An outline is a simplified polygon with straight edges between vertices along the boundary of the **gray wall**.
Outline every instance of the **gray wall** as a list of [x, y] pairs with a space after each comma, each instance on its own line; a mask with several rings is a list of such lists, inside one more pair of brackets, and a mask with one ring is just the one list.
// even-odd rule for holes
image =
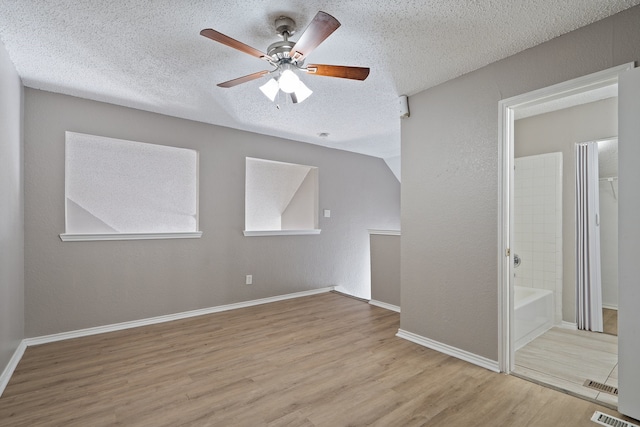
[[21, 82], [14, 67], [3, 45], [0, 41], [0, 373], [2, 373], [24, 336], [24, 214], [23, 177], [22, 122], [23, 90]]
[[563, 292], [562, 296], [564, 321], [575, 323], [575, 270], [576, 266], [575, 251], [575, 143], [592, 141], [617, 136], [618, 131], [617, 110], [617, 97], [604, 100], [515, 121], [514, 142], [514, 157], [520, 157], [553, 152], [563, 152], [563, 184], [562, 188], [563, 204]]
[[[25, 89], [25, 243], [26, 335], [30, 337], [144, 318], [336, 285], [342, 290], [368, 299], [370, 290], [368, 228], [388, 229], [399, 228], [400, 184], [381, 159], [220, 127], [32, 89]], [[124, 139], [196, 149], [200, 154], [199, 223], [204, 234], [202, 239], [88, 242], [62, 242], [58, 235], [64, 232], [64, 134], [66, 130]], [[243, 237], [244, 217], [245, 160], [247, 156], [319, 167], [320, 208], [332, 210], [331, 218], [320, 218], [321, 235], [307, 236]], [[244, 285], [246, 274], [253, 274], [253, 285]]]
[[371, 268], [371, 299], [400, 307], [400, 248], [401, 236], [389, 235], [371, 234], [370, 238]]
[[405, 330], [493, 360], [498, 358], [498, 320], [497, 221], [499, 164], [498, 159], [498, 104], [500, 100], [565, 81], [628, 62], [640, 59], [640, 7], [635, 7], [624, 12], [567, 34], [508, 58], [410, 97], [411, 118], [402, 121], [402, 205], [401, 328]]

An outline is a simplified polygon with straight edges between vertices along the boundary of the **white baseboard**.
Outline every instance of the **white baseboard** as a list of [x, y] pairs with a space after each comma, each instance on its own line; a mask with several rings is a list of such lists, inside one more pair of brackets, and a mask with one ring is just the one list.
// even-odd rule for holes
[[373, 299], [369, 301], [369, 304], [389, 310], [394, 311], [400, 313], [402, 309], [398, 306], [379, 301]]
[[334, 291], [352, 297], [360, 299], [362, 299], [363, 298], [355, 295], [347, 289], [341, 286], [335, 286], [334, 289]]
[[500, 373], [498, 362], [448, 345], [401, 329], [399, 329], [396, 336], [451, 356], [484, 368], [494, 372]]
[[326, 287], [317, 289], [254, 300], [207, 308], [143, 319], [102, 326], [37, 337], [29, 338], [24, 339], [26, 346], [36, 345], [104, 333], [161, 323], [209, 314], [236, 309], [307, 296], [333, 291], [334, 287]]
[[563, 322], [559, 325], [558, 326], [563, 329], [575, 330], [579, 329], [577, 327], [577, 323], [562, 321]]
[[617, 311], [618, 310], [618, 306], [616, 305], [602, 304], [602, 306], [604, 309], [608, 309]]
[[23, 355], [25, 351], [27, 346], [23, 339], [17, 348], [14, 353], [9, 362], [0, 376], [0, 395], [1, 397], [11, 377]]

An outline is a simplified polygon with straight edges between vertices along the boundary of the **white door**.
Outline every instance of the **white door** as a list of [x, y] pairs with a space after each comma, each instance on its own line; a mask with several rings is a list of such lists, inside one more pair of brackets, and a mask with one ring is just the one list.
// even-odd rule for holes
[[619, 224], [619, 371], [619, 398], [618, 402], [619, 412], [640, 420], [640, 204], [640, 67], [620, 74], [618, 91], [619, 95]]

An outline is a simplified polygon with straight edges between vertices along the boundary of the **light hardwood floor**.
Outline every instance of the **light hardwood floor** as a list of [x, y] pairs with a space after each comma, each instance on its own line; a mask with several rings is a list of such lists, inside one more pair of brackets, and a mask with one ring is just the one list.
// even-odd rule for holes
[[582, 396], [609, 404], [617, 408], [617, 396], [595, 390], [584, 386], [585, 379], [592, 380], [618, 388], [618, 341], [617, 336], [601, 333], [578, 330], [563, 329], [554, 327], [516, 352], [514, 373]]
[[339, 294], [328, 293], [155, 325], [31, 347], [27, 349], [0, 401], [0, 425], [5, 426], [345, 426], [367, 425], [392, 426], [592, 426], [589, 417], [597, 410], [620, 417], [615, 411], [515, 377], [492, 372], [396, 337], [399, 324], [399, 314]]

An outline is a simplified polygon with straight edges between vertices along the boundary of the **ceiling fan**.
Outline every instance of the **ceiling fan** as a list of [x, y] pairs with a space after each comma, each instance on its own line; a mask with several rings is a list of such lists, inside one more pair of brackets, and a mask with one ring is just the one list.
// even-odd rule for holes
[[313, 92], [296, 76], [298, 71], [313, 75], [325, 76], [364, 81], [369, 74], [369, 68], [348, 66], [317, 64], [304, 65], [305, 58], [341, 25], [334, 17], [320, 10], [296, 42], [288, 40], [295, 32], [295, 22], [290, 17], [282, 16], [275, 20], [276, 33], [284, 39], [268, 46], [266, 54], [254, 48], [212, 29], [203, 29], [200, 34], [215, 41], [268, 62], [274, 69], [261, 71], [221, 83], [216, 86], [224, 88], [229, 88], [275, 73], [277, 77], [271, 79], [260, 88], [265, 95], [274, 101], [278, 92], [282, 91], [290, 95], [293, 102], [298, 103], [303, 101]]

